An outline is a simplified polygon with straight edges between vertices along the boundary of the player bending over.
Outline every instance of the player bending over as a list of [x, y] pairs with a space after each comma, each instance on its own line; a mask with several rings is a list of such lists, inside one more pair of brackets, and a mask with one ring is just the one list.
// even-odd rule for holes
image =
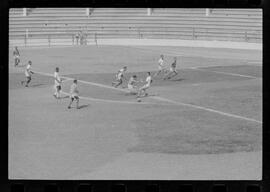
[[55, 93], [52, 95], [57, 99], [61, 98], [60, 97], [61, 86], [62, 80], [59, 75], [59, 69], [57, 66], [54, 73], [54, 79], [55, 85], [54, 83]]
[[28, 61], [28, 63], [26, 67], [25, 72], [26, 80], [25, 81], [21, 81], [21, 85], [24, 85], [22, 84], [26, 83], [25, 87], [28, 87], [29, 82], [30, 84], [31, 78], [31, 74], [35, 74], [34, 73], [31, 69], [32, 62], [30, 61]]
[[158, 72], [153, 76], [155, 77], [161, 73], [164, 72], [166, 75], [167, 71], [167, 70], [164, 65], [164, 56], [162, 55], [160, 55], [160, 59], [158, 61]]
[[124, 76], [124, 72], [128, 71], [127, 70], [127, 67], [125, 66], [121, 69], [120, 69], [116, 75], [116, 81], [112, 82], [112, 86], [117, 87], [123, 83], [123, 79], [125, 79]]
[[76, 101], [76, 108], [79, 109], [79, 95], [78, 97], [79, 92], [77, 86], [77, 81], [75, 78], [75, 81], [74, 79], [70, 89], [70, 100], [71, 98], [69, 105], [68, 104], [68, 109], [72, 108], [71, 107], [71, 105], [75, 99]]
[[176, 70], [176, 60], [177, 60], [175, 56], [174, 59], [174, 60], [172, 64], [171, 65], [169, 74], [164, 77], [164, 80], [169, 79], [170, 79], [178, 74], [178, 72]]
[[18, 49], [16, 45], [15, 48], [13, 52], [14, 59], [15, 63], [14, 64], [15, 67], [18, 66], [19, 62], [20, 64], [20, 54]]
[[149, 87], [150, 89], [150, 84], [152, 83], [152, 79], [151, 74], [150, 72], [147, 73], [146, 84], [141, 87], [138, 92], [137, 97], [137, 98], [146, 96], [147, 95], [146, 91]]
[[141, 82], [137, 80], [137, 76], [135, 75], [133, 75], [129, 80], [128, 85], [128, 89], [130, 93], [130, 94], [135, 95], [138, 93], [138, 89], [137, 88], [136, 83]]

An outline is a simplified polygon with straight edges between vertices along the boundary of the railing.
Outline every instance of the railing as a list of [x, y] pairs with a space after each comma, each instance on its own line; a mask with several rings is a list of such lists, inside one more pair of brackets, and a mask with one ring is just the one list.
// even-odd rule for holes
[[143, 28], [139, 28], [129, 27], [124, 30], [107, 30], [103, 27], [99, 30], [89, 31], [84, 33], [80, 36], [76, 38], [75, 34], [68, 33], [68, 31], [48, 34], [31, 33], [31, 31], [27, 31], [26, 35], [17, 36], [13, 37], [11, 34], [10, 39], [15, 45], [18, 42], [24, 46], [29, 46], [42, 45], [47, 46], [64, 45], [68, 45], [73, 46], [78, 45], [97, 44], [98, 39], [108, 38], [122, 38], [145, 39], [178, 39], [201, 40], [223, 40], [232, 41], [255, 42], [262, 42], [262, 31], [258, 30], [251, 31], [229, 30], [221, 29], [223, 30], [200, 28], [184, 28], [180, 31], [173, 31], [170, 29], [166, 29], [161, 31], [153, 30], [147, 30]]

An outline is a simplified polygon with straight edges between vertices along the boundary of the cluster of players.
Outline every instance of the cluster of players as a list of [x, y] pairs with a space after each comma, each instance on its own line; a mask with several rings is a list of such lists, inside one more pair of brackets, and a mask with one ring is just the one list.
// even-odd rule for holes
[[[129, 78], [127, 85], [127, 89], [129, 90], [130, 94], [137, 95], [138, 101], [142, 101], [138, 98], [142, 97], [147, 96], [146, 90], [150, 88], [151, 83], [153, 82], [152, 77], [150, 72], [147, 72], [147, 76], [145, 82], [147, 82], [142, 86], [140, 88], [137, 84], [145, 81], [140, 80], [141, 81], [137, 80], [137, 75], [134, 75]], [[163, 75], [163, 80], [164, 80], [170, 79], [179, 74], [177, 73], [176, 66], [177, 59], [178, 58], [174, 57], [174, 60], [171, 65], [169, 70], [165, 67], [164, 62], [164, 57], [165, 56], [161, 55], [158, 61], [158, 69], [157, 73], [153, 76], [153, 78], [159, 76], [159, 75]], [[116, 88], [123, 84], [124, 80], [128, 81], [127, 80], [123, 74], [127, 71], [127, 67], [126, 66], [124, 67], [118, 71], [115, 77], [115, 81], [111, 83]]]
[[[128, 92], [132, 95], [137, 95], [137, 101], [139, 102], [142, 100], [139, 98], [147, 96], [146, 90], [149, 89], [153, 81], [152, 79], [160, 75], [163, 75], [163, 80], [170, 79], [178, 74], [176, 67], [176, 63], [177, 59], [174, 56], [174, 61], [171, 63], [169, 71], [164, 64], [164, 57], [165, 56], [161, 55], [158, 61], [158, 70], [156, 74], [152, 77], [150, 72], [147, 72], [147, 76], [145, 81], [137, 79], [137, 75], [132, 75], [128, 81], [124, 74], [127, 70], [127, 66], [125, 66], [116, 73], [115, 77], [115, 81], [112, 82], [112, 86], [116, 88], [122, 85], [122, 88], [124, 88], [123, 85], [124, 81], [127, 81], [127, 86]], [[73, 101], [76, 101], [76, 106], [78, 110], [79, 106], [79, 98], [78, 83], [77, 79], [74, 79], [72, 84], [70, 88], [70, 102], [67, 109], [70, 109]], [[54, 74], [54, 86], [55, 92], [53, 95], [56, 99], [60, 99], [61, 85], [65, 78], [61, 78], [59, 74], [59, 67], [56, 67]], [[28, 63], [25, 69], [25, 74], [26, 80], [21, 81], [21, 85], [27, 87], [31, 81], [31, 75], [35, 73], [31, 69], [32, 65], [32, 61], [28, 61]], [[16, 46], [13, 52], [14, 60], [14, 67], [18, 66], [20, 62], [20, 54]], [[145, 83], [141, 86], [138, 86], [139, 83]]]
[[[64, 79], [65, 78], [60, 78], [59, 71], [59, 67], [57, 67], [55, 68], [54, 77], [54, 85], [55, 93], [52, 95], [57, 99], [61, 99], [60, 94], [62, 87], [61, 85]], [[76, 108], [79, 109], [79, 93], [77, 85], [77, 79], [74, 79], [72, 84], [70, 88], [70, 102], [68, 106], [68, 109], [70, 109], [72, 104], [75, 99], [76, 103]], [[21, 80], [21, 85], [23, 85], [26, 87], [28, 87], [32, 79], [32, 74], [34, 74], [34, 72], [32, 70], [32, 61], [28, 61], [28, 62], [24, 71], [24, 72], [26, 79], [22, 81]], [[14, 66], [17, 67], [20, 63], [20, 55], [19, 51], [17, 47], [15, 47], [13, 52], [14, 60]]]

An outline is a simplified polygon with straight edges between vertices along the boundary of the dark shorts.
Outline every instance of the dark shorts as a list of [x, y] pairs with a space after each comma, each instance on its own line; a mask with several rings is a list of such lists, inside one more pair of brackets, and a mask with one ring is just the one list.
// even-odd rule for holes
[[26, 77], [29, 82], [31, 80], [31, 76], [28, 76]]
[[61, 86], [59, 85], [57, 86], [56, 87], [57, 91], [60, 91], [61, 90]]
[[72, 102], [75, 98], [75, 100], [79, 100], [79, 97], [78, 96], [75, 96], [71, 97]]

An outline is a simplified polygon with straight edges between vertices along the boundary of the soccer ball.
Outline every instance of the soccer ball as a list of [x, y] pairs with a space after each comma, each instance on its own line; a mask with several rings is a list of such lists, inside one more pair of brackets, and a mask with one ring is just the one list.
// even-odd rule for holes
[[141, 102], [141, 99], [139, 98], [137, 98], [137, 102]]

